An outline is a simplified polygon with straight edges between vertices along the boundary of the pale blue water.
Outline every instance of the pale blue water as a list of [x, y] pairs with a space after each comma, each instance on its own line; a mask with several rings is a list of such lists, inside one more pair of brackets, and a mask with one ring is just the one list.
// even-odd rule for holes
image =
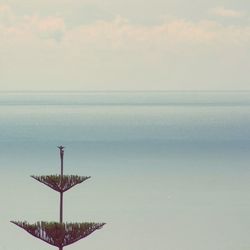
[[[66, 209], [65, 220], [99, 220], [108, 222], [107, 226], [89, 239], [71, 247], [71, 249], [85, 249], [156, 250], [228, 250], [250, 249], [250, 96], [250, 92], [71, 92], [67, 93], [29, 92], [16, 93], [6, 92], [0, 94], [0, 145], [1, 195], [3, 203], [0, 211], [3, 217], [0, 231], [8, 224], [0, 249], [46, 249], [46, 245], [42, 242], [34, 240], [8, 223], [10, 219], [25, 219], [33, 221], [42, 219], [57, 220], [57, 196], [39, 184], [28, 178], [29, 174], [43, 174], [59, 172], [59, 161], [56, 146], [62, 144], [66, 146], [65, 164], [66, 172], [93, 176], [93, 180], [76, 189], [65, 202]], [[6, 243], [13, 233], [17, 236], [16, 242]], [[11, 179], [17, 183], [13, 185]], [[34, 198], [36, 204], [31, 203]]]

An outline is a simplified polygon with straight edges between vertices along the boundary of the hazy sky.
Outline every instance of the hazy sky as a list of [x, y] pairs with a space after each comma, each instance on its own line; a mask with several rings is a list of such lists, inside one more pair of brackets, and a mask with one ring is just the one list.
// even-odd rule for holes
[[109, 0], [105, 1], [95, 0], [35, 0], [12, 0], [6, 1], [0, 0], [0, 90], [194, 90], [222, 90], [249, 89], [250, 41], [250, 0], [245, 0], [125, 0]]

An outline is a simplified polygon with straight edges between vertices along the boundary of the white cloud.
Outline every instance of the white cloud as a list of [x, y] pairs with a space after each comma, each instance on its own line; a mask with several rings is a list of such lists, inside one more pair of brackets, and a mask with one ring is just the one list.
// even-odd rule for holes
[[[250, 26], [226, 26], [214, 21], [203, 20], [196, 22], [176, 18], [171, 20], [163, 21], [162, 23], [153, 25], [136, 25], [131, 23], [127, 20], [119, 16], [114, 19], [109, 21], [99, 20], [89, 24], [81, 25], [71, 28], [67, 28], [62, 17], [54, 16], [43, 17], [35, 15], [20, 17], [15, 16], [8, 5], [0, 5], [0, 16], [10, 17], [16, 22], [0, 22], [0, 26], [2, 39], [8, 40], [12, 44], [18, 43], [20, 40], [25, 41], [26, 38], [30, 43], [32, 38], [37, 41], [41, 39], [40, 43], [47, 44], [45, 40], [51, 39], [56, 41], [60, 41], [60, 46], [83, 47], [104, 49], [132, 49], [147, 50], [151, 49], [164, 50], [179, 48], [182, 46], [198, 45], [211, 46], [221, 44], [227, 44], [238, 45], [250, 42]], [[216, 11], [221, 14], [235, 16], [238, 12], [217, 7]]]
[[5, 4], [0, 4], [0, 26], [1, 24], [8, 25], [9, 25], [15, 21], [15, 16], [10, 6]]
[[244, 16], [245, 14], [243, 11], [239, 11], [231, 9], [228, 9], [222, 6], [218, 6], [220, 7], [217, 7], [211, 10], [211, 11], [213, 14], [218, 16], [225, 17], [238, 18]]
[[204, 50], [211, 47], [226, 46], [246, 46], [250, 41], [250, 26], [225, 26], [213, 21], [206, 21], [194, 22], [178, 19], [151, 26], [134, 25], [123, 19], [118, 18], [111, 21], [99, 21], [88, 25], [80, 26], [66, 32], [63, 40], [63, 44], [75, 47], [79, 47], [96, 48], [106, 50], [111, 49], [115, 50], [156, 51], [183, 51], [183, 49], [191, 49], [197, 46], [202, 46]]
[[2, 36], [2, 41], [7, 40], [13, 44], [18, 42], [28, 40], [26, 41], [32, 42], [29, 40], [33, 38], [36, 39], [53, 39], [58, 41], [62, 38], [65, 31], [65, 24], [63, 19], [59, 17], [53, 16], [44, 17], [40, 17], [36, 15], [28, 16], [18, 17], [13, 14], [11, 10], [8, 6], [0, 6], [0, 18], [1, 16], [1, 9], [4, 14], [4, 20], [2, 14], [2, 19], [0, 19], [0, 28], [1, 32], [0, 36]]
[[226, 26], [214, 21], [207, 20], [196, 22], [178, 19], [166, 21], [156, 25], [147, 26], [130, 24], [126, 19], [118, 17], [110, 21], [97, 21], [87, 25], [83, 25], [72, 28], [67, 28], [62, 18], [58, 17], [40, 17], [35, 15], [24, 17], [11, 25], [0, 25], [0, 42], [1, 48], [7, 50], [11, 47], [17, 47], [24, 46], [24, 50], [34, 46], [45, 48], [60, 49], [78, 52], [87, 50], [118, 51], [132, 51], [144, 53], [159, 52], [183, 53], [183, 51], [190, 51], [194, 49], [199, 48], [204, 51], [226, 47], [234, 49], [239, 46], [244, 47], [248, 46], [250, 42], [250, 26]]
[[54, 17], [48, 16], [50, 17], [41, 18], [37, 16], [33, 16], [29, 17], [24, 18], [24, 26], [25, 24], [32, 27], [32, 31], [38, 34], [41, 38], [54, 39], [58, 41], [60, 41], [62, 38], [65, 31], [65, 24], [63, 19], [59, 17]]
[[0, 4], [0, 13], [5, 12], [10, 10], [10, 7], [8, 5], [4, 4]]
[[[0, 7], [0, 16], [12, 16], [12, 21], [6, 22], [0, 21], [0, 72], [1, 82], [9, 83], [6, 88], [19, 88], [13, 82], [21, 80], [27, 89], [32, 89], [35, 81], [38, 88], [47, 89], [51, 87], [50, 82], [56, 82], [53, 88], [92, 89], [115, 89], [126, 89], [129, 82], [131, 89], [168, 89], [164, 84], [170, 84], [169, 88], [176, 89], [175, 84], [190, 82], [193, 87], [198, 89], [201, 82], [212, 83], [224, 82], [224, 86], [230, 81], [241, 78], [244, 83], [248, 77], [246, 65], [249, 65], [250, 37], [250, 25], [229, 25], [207, 20], [191, 21], [184, 19], [175, 18], [164, 20], [160, 23], [148, 25], [135, 24], [124, 18], [118, 16], [112, 20], [97, 20], [88, 24], [71, 27], [66, 25], [63, 16], [56, 15], [52, 16], [31, 15], [25, 16], [15, 15], [9, 6]], [[152, 82], [158, 82], [158, 86], [152, 86]], [[67, 86], [69, 81], [74, 86]], [[103, 87], [102, 82], [108, 84]], [[82, 88], [82, 82], [86, 83]], [[180, 89], [185, 85], [179, 85]]]

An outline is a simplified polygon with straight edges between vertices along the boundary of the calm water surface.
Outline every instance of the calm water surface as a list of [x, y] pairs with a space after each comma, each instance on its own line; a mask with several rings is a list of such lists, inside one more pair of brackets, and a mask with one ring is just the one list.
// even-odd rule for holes
[[[250, 92], [91, 92], [47, 93], [24, 92], [20, 93], [6, 92], [0, 94], [0, 133], [1, 205], [2, 220], [0, 227], [3, 237], [0, 244], [0, 249], [29, 249], [50, 249], [46, 244], [31, 237], [7, 222], [12, 219], [28, 220], [32, 222], [39, 220], [58, 220], [58, 195], [28, 177], [32, 174], [47, 174], [59, 172], [59, 160], [56, 145], [66, 145], [65, 160], [65, 172], [94, 176], [91, 180], [77, 187], [65, 197], [65, 221], [104, 221], [108, 223], [106, 227], [70, 248], [74, 249], [165, 250], [233, 250], [250, 249]], [[8, 242], [14, 234], [16, 240]]]

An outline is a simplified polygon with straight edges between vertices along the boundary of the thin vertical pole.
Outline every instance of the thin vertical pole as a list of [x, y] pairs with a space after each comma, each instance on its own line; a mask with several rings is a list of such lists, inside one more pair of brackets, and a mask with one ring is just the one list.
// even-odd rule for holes
[[[63, 180], [63, 163], [64, 151], [64, 147], [62, 146], [57, 147], [60, 149], [60, 153], [61, 167], [61, 171], [60, 180], [62, 186]], [[61, 191], [60, 194], [60, 223], [63, 223], [63, 191]], [[59, 247], [59, 250], [63, 250], [63, 247]]]
[[60, 223], [63, 223], [63, 192], [60, 192]]
[[[61, 171], [60, 180], [62, 186], [63, 178], [63, 163], [64, 151], [64, 147], [62, 146], [57, 147], [60, 149], [60, 153], [61, 167]], [[63, 223], [63, 191], [61, 191], [60, 194], [60, 223]]]

